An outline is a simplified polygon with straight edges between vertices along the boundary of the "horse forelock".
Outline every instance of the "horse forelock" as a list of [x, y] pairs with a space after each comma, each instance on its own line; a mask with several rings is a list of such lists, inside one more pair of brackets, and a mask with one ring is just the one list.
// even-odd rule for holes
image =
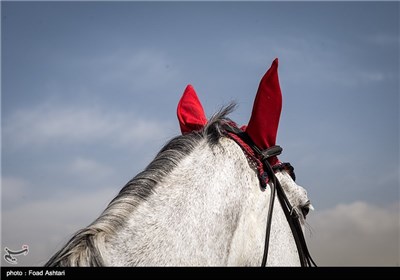
[[158, 184], [164, 180], [179, 163], [183, 159], [189, 155], [202, 141], [206, 140], [211, 147], [217, 145], [223, 136], [222, 125], [227, 122], [232, 122], [226, 116], [236, 108], [236, 103], [232, 103], [215, 113], [202, 130], [178, 136], [170, 140], [159, 152], [151, 163], [124, 186], [103, 212], [93, 223], [74, 234], [67, 244], [53, 256], [44, 266], [100, 266], [105, 265], [101, 253], [107, 238], [125, 225], [129, 216], [141, 202], [147, 200], [150, 195], [153, 194]]

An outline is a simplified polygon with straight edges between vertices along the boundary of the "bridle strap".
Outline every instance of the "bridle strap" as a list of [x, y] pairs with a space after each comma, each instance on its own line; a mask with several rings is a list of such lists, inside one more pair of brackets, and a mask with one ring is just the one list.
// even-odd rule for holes
[[296, 209], [292, 207], [283, 189], [280, 184], [279, 180], [276, 180], [277, 195], [284, 212], [287, 220], [291, 229], [298, 251], [301, 266], [317, 266], [310, 254], [306, 243], [301, 225], [299, 219], [299, 214]]
[[265, 164], [263, 159], [264, 169], [266, 166], [266, 171], [269, 177], [272, 184], [270, 184], [270, 188], [271, 190], [269, 207], [268, 211], [266, 229], [266, 233], [264, 247], [264, 251], [262, 260], [261, 267], [265, 267], [267, 262], [269, 247], [269, 240], [272, 221], [272, 216], [274, 203], [276, 195], [276, 192], [278, 184], [280, 185], [269, 163]]
[[[272, 216], [275, 197], [277, 196], [282, 207], [292, 232], [298, 251], [301, 266], [317, 266], [309, 253], [299, 219], [299, 215], [297, 211], [290, 203], [280, 183], [275, 174], [274, 169], [279, 169], [279, 165], [277, 168], [271, 167], [268, 158], [279, 155], [283, 149], [279, 146], [273, 146], [265, 150], [260, 150], [255, 144], [246, 132], [245, 132], [233, 125], [227, 124], [224, 127], [229, 136], [237, 142], [235, 138], [232, 137], [231, 133], [237, 136], [249, 146], [260, 158], [269, 181], [271, 182], [270, 187], [271, 191], [270, 200], [267, 217], [265, 241], [264, 246], [264, 251], [261, 266], [265, 267], [267, 262], [269, 246], [269, 242], [272, 220]], [[261, 186], [266, 186], [265, 182], [261, 182]], [[259, 178], [261, 180], [260, 175]]]

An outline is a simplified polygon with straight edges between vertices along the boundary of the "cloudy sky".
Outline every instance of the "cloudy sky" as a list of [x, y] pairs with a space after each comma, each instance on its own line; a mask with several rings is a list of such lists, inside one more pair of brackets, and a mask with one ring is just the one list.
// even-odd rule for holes
[[190, 82], [196, 88], [208, 116], [231, 101], [236, 101], [239, 107], [230, 117], [240, 124], [247, 123], [259, 81], [276, 56], [280, 60], [279, 73], [283, 96], [283, 108], [277, 142], [285, 149], [281, 160], [290, 161], [295, 168], [298, 183], [306, 188], [316, 210], [309, 215], [306, 234], [312, 255], [318, 264], [324, 266], [399, 266], [399, 258], [399, 2], [251, 2], [213, 2], [201, 3], [179, 2], [47, 2], [2, 2], [1, 7], [1, 126], [2, 130], [1, 169], [1, 248], [19, 249], [25, 244], [29, 245], [29, 255], [18, 257], [18, 265], [42, 265], [77, 230], [93, 221], [125, 184], [148, 164], [165, 143], [180, 132], [176, 117], [176, 105], [186, 85]]

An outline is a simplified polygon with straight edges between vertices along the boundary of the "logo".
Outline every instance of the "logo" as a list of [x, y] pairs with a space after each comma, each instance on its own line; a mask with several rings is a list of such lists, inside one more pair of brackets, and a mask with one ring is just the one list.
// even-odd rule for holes
[[4, 260], [9, 263], [14, 265], [18, 264], [17, 262], [17, 258], [13, 257], [15, 256], [22, 255], [22, 254], [26, 256], [28, 254], [29, 250], [29, 246], [27, 245], [23, 245], [21, 250], [12, 250], [6, 247], [5, 248], [6, 253], [4, 256]]

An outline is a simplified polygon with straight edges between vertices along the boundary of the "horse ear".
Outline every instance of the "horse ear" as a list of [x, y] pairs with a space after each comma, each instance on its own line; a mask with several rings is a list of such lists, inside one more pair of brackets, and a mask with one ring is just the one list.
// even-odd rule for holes
[[188, 85], [185, 90], [178, 104], [177, 110], [177, 114], [182, 134], [189, 133], [189, 132], [201, 130], [205, 125], [207, 123], [207, 119], [205, 115], [204, 110], [192, 85]]
[[[256, 95], [250, 120], [246, 129], [246, 131], [251, 138], [258, 147], [263, 150], [275, 145], [282, 106], [282, 97], [277, 70], [278, 68], [278, 59], [276, 58], [273, 62], [270, 68], [263, 77], [260, 82], [258, 90]], [[269, 159], [272, 166], [280, 161], [275, 157]]]

